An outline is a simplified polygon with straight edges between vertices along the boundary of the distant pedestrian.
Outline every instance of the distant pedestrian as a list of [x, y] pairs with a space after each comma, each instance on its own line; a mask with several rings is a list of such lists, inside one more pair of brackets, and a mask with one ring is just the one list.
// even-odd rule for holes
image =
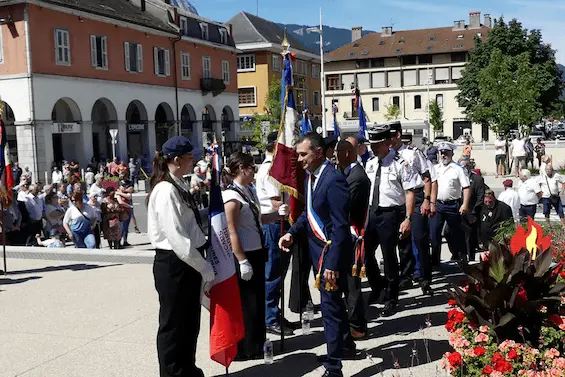
[[538, 203], [542, 197], [542, 191], [540, 183], [537, 178], [531, 178], [531, 172], [526, 169], [522, 169], [520, 176], [521, 183], [518, 188], [518, 192], [520, 199], [520, 208], [519, 213], [521, 222], [525, 222], [528, 216], [534, 219]]
[[115, 196], [115, 187], [108, 187], [105, 197], [102, 202], [102, 228], [104, 236], [109, 245], [110, 249], [121, 249], [120, 241], [122, 237], [121, 229], [120, 216], [122, 210]]
[[542, 141], [541, 138], [537, 138], [536, 145], [534, 146], [534, 150], [536, 157], [538, 161], [538, 168], [542, 169], [541, 168], [542, 162], [542, 158], [545, 154], [545, 145]]
[[531, 163], [531, 166], [533, 169], [534, 165], [534, 147], [532, 143], [530, 138], [529, 137], [525, 140], [526, 160], [526, 168], [528, 168], [528, 164]]
[[513, 189], [513, 181], [510, 179], [508, 179], [503, 182], [504, 190], [506, 190], [499, 194], [498, 200], [507, 204], [511, 208], [513, 215], [514, 221], [519, 221], [520, 201], [520, 197], [517, 191]]
[[96, 214], [90, 205], [83, 203], [83, 194], [80, 192], [74, 192], [71, 198], [72, 203], [68, 210], [67, 210], [63, 219], [63, 225], [69, 237], [73, 242], [76, 248], [83, 248], [94, 249], [96, 245], [93, 233], [93, 228], [96, 223]]
[[526, 163], [526, 158], [527, 154], [525, 146], [525, 140], [519, 138], [515, 138], [511, 143], [512, 154], [514, 167], [516, 173], [516, 177], [519, 177], [519, 173], [522, 168], [527, 168]]
[[22, 176], [23, 171], [22, 170], [17, 161], [14, 164], [13, 168], [12, 166], [12, 173], [14, 181], [15, 182], [19, 182]]
[[562, 224], [565, 228], [565, 216], [561, 199], [561, 194], [562, 196], [565, 189], [565, 176], [555, 172], [551, 163], [546, 164], [546, 175], [542, 177], [540, 175], [540, 181], [542, 192], [543, 212], [547, 222], [549, 223], [551, 208], [552, 206], [556, 211]]
[[471, 144], [470, 140], [467, 139], [465, 143], [465, 145], [462, 152], [463, 156], [471, 157], [472, 148], [472, 144]]
[[506, 154], [508, 144], [506, 139], [505, 139], [503, 134], [499, 134], [498, 138], [494, 141], [495, 149], [495, 155], [496, 173], [496, 177], [505, 175]]
[[63, 180], [63, 174], [56, 165], [54, 168], [53, 166], [52, 179], [52, 184], [58, 184], [62, 182]]

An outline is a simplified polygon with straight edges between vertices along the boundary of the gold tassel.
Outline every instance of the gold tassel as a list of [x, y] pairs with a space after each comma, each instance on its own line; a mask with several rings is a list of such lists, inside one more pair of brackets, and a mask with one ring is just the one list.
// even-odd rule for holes
[[357, 264], [354, 264], [352, 267], [352, 276], [355, 277], [357, 276], [357, 271], [358, 267]]
[[337, 287], [328, 282], [326, 282], [325, 286], [325, 290], [328, 292], [335, 292], [337, 289]]
[[364, 264], [361, 269], [360, 276], [360, 278], [365, 278], [367, 277], [366, 272], [366, 268]]
[[314, 288], [316, 289], [320, 289], [321, 285], [321, 275], [318, 273], [316, 276], [315, 282], [314, 284]]

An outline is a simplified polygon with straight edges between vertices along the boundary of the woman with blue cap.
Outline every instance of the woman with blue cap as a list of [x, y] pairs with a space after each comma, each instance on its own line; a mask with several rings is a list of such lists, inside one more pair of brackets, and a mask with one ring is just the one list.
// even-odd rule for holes
[[203, 255], [209, 244], [202, 230], [202, 224], [198, 209], [194, 202], [188, 185], [183, 181], [183, 176], [190, 173], [193, 167], [193, 147], [185, 137], [177, 136], [165, 141], [161, 151], [155, 154], [149, 192], [147, 197], [148, 211], [148, 234], [156, 253], [153, 271], [160, 304], [157, 349], [160, 368], [160, 377], [204, 377], [203, 371], [195, 366], [197, 339], [200, 328], [200, 318], [201, 314], [200, 295], [202, 280], [206, 283], [213, 281], [216, 274]]

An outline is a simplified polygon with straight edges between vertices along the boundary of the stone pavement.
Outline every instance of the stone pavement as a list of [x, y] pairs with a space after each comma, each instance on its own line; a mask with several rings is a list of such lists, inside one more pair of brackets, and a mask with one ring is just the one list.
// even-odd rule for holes
[[[0, 377], [47, 377], [158, 377], [158, 372], [155, 345], [158, 309], [158, 300], [153, 284], [151, 260], [153, 251], [136, 249], [116, 250], [94, 250], [22, 248], [9, 248], [8, 276], [0, 276]], [[368, 309], [371, 335], [367, 340], [357, 342], [358, 348], [364, 350], [358, 360], [344, 362], [344, 375], [353, 377], [392, 376], [395, 371], [394, 360], [398, 359], [400, 365], [399, 376], [445, 376], [438, 366], [442, 354], [449, 350], [446, 333], [443, 328], [447, 309], [445, 296], [439, 292], [433, 298], [423, 297], [419, 289], [412, 289], [402, 294], [400, 304], [403, 310], [390, 318], [378, 318], [376, 305]], [[302, 336], [298, 330], [295, 336], [286, 340], [284, 353], [280, 353], [278, 337], [272, 337], [276, 353], [274, 365], [266, 366], [262, 361], [234, 362], [230, 368], [230, 376], [311, 377], [320, 376], [323, 371], [314, 356], [325, 353], [325, 348], [320, 316], [316, 315], [311, 336]], [[197, 361], [207, 376], [224, 376], [224, 367], [210, 360], [208, 343], [209, 313], [203, 309]], [[446, 287], [449, 279], [456, 281], [460, 278], [456, 266], [445, 264], [435, 278], [438, 291]], [[298, 322], [298, 316], [287, 311], [287, 319]], [[287, 300], [290, 283], [288, 278], [285, 284]], [[432, 322], [430, 328], [423, 330], [428, 319]], [[319, 293], [313, 293], [314, 301], [319, 302]], [[428, 341], [429, 363], [424, 340]], [[448, 252], [444, 250], [444, 260], [449, 258]]]

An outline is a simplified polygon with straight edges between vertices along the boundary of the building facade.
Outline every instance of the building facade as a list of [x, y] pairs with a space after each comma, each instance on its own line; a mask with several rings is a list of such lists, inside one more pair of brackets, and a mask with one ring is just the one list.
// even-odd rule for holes
[[471, 12], [469, 16], [469, 23], [457, 20], [452, 27], [414, 30], [396, 31], [391, 27], [383, 27], [381, 33], [372, 33], [361, 38], [362, 31], [361, 27], [352, 28], [352, 42], [327, 54], [328, 61], [325, 65], [326, 99], [326, 107], [331, 109], [333, 104], [337, 105], [336, 119], [344, 132], [356, 132], [358, 125], [357, 113], [354, 107], [354, 89], [359, 88], [368, 124], [384, 122], [390, 107], [396, 105], [400, 111], [400, 119], [413, 133], [434, 138], [428, 123], [428, 104], [435, 99], [443, 112], [444, 125], [441, 134], [455, 138], [470, 131], [475, 141], [493, 139], [493, 134], [488, 128], [468, 121], [456, 99], [458, 93], [457, 84], [474, 43], [474, 38], [478, 37], [484, 40], [491, 27], [491, 18], [487, 13], [482, 24], [480, 12]]
[[[231, 27], [234, 40], [239, 51], [237, 59], [237, 68], [239, 103], [239, 111], [241, 119], [252, 117], [256, 114], [267, 114], [266, 102], [270, 87], [276, 80], [280, 81], [282, 73], [282, 45], [285, 31], [272, 22], [245, 12], [239, 12], [226, 23]], [[315, 52], [309, 50], [300, 42], [287, 33], [287, 38], [292, 52], [296, 53], [296, 60], [293, 64], [293, 69], [297, 110], [300, 114], [307, 105], [310, 111], [313, 127], [320, 123], [321, 117], [321, 101], [320, 56]]]
[[[0, 72], [0, 97], [5, 109], [3, 114], [14, 159], [22, 166], [29, 166], [37, 180], [43, 180], [44, 172], [50, 171], [52, 164], [67, 160], [77, 160], [84, 166], [93, 156], [110, 158], [115, 154], [121, 160], [138, 155], [147, 165], [165, 140], [178, 133], [188, 136], [196, 146], [202, 146], [215, 134], [219, 140], [235, 139], [239, 129], [235, 45], [226, 26], [202, 18], [189, 9], [178, 6], [177, 2], [135, 0], [73, 1], [58, 0], [34, 1], [2, 1], [0, 9], [1, 53]], [[117, 131], [115, 142], [111, 137]]]

